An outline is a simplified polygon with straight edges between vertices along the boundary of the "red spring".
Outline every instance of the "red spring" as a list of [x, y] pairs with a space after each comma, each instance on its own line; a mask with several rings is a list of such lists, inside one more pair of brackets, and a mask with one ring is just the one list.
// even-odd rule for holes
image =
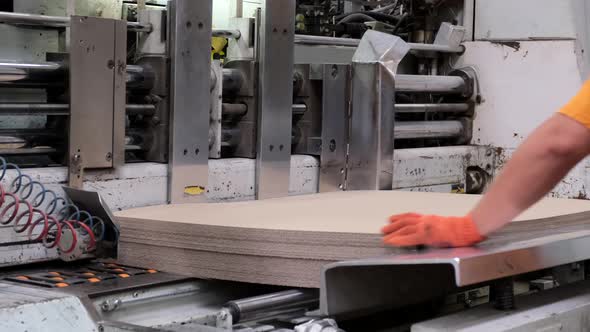
[[[47, 215], [48, 223], [47, 231], [45, 235], [42, 239], [42, 242], [45, 247], [49, 249], [53, 248], [57, 246], [61, 238], [62, 228], [61, 223], [57, 221], [54, 217], [49, 215], [48, 217]], [[31, 236], [33, 226], [29, 230], [29, 239]], [[53, 236], [54, 238], [52, 242], [48, 241], [50, 236]], [[55, 227], [55, 231], [51, 230]]]
[[[34, 214], [36, 211], [40, 214], [45, 215], [44, 213], [39, 210], [33, 209], [32, 205], [27, 201], [21, 201], [19, 205], [16, 205], [16, 210], [18, 213], [19, 207], [23, 204], [27, 206], [27, 210], [26, 210], [16, 216], [15, 221], [13, 226], [16, 233], [21, 233], [27, 230], [27, 228], [32, 224]], [[21, 224], [21, 220], [25, 219], [25, 223]]]
[[57, 244], [58, 247], [61, 252], [67, 254], [72, 252], [76, 247], [78, 239], [77, 237], [77, 233], [72, 223], [74, 221], [62, 221], [61, 223], [67, 227], [68, 228], [69, 228], [72, 235], [72, 243], [70, 247], [66, 249], [62, 247], [63, 243], [62, 245], [61, 237], [59, 241], [56, 240]]
[[84, 223], [80, 221], [75, 221], [79, 226], [85, 230], [89, 237], [89, 239], [87, 247], [87, 251], [91, 251], [95, 248], [96, 244], [94, 233], [90, 227]]
[[[11, 197], [13, 201], [5, 206], [0, 212], [0, 224], [5, 225], [7, 225], [11, 223], [17, 215], [18, 211], [18, 207], [20, 204], [20, 200], [15, 194], [9, 193], [5, 193], [4, 198], [9, 197]], [[7, 216], [8, 212], [12, 209], [12, 213]], [[5, 202], [4, 200], [3, 203]]]
[[[38, 241], [43, 239], [47, 236], [49, 229], [49, 216], [45, 213], [37, 209], [33, 209], [34, 213], [36, 213], [40, 215], [40, 217], [35, 220], [28, 228], [28, 233], [27, 235], [30, 241]], [[40, 233], [37, 237], [33, 238], [33, 233], [34, 229], [42, 222], [43, 227], [41, 232]]]

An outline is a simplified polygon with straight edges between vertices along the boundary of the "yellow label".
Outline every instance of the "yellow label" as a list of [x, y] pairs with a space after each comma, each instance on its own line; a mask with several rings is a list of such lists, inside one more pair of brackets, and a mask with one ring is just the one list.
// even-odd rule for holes
[[204, 187], [200, 186], [187, 186], [189, 187], [185, 187], [184, 192], [187, 195], [191, 196], [195, 196], [203, 194], [206, 191]]

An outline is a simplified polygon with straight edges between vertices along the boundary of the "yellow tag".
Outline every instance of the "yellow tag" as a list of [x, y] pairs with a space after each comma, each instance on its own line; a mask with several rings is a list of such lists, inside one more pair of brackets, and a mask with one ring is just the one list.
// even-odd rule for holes
[[186, 195], [193, 196], [201, 195], [201, 194], [205, 193], [205, 188], [201, 186], [187, 186], [189, 187], [185, 187], [184, 192]]

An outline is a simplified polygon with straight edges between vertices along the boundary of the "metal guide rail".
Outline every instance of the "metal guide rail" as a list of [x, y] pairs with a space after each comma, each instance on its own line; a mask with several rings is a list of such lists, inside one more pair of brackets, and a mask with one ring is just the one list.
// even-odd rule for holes
[[533, 228], [519, 240], [512, 236], [505, 235], [473, 248], [443, 249], [419, 251], [371, 259], [339, 262], [325, 266], [322, 273], [321, 300], [321, 313], [328, 315], [341, 315], [359, 311], [379, 310], [379, 308], [399, 308], [416, 304], [441, 295], [453, 293], [460, 289], [464, 290], [489, 285], [504, 292], [504, 302], [510, 310], [514, 305], [513, 298], [512, 277], [590, 259], [590, 231], [581, 229], [580, 223], [588, 222], [590, 216], [587, 212], [570, 216], [580, 222], [572, 227], [573, 222], [541, 234]]

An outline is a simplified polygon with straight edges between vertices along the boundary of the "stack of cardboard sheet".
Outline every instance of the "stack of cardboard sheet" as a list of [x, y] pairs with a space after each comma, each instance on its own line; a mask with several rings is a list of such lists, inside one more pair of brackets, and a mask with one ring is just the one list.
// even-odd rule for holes
[[[399, 249], [382, 246], [380, 231], [390, 215], [407, 212], [447, 215], [465, 215], [481, 197], [464, 195], [383, 191], [318, 194], [250, 202], [195, 204], [156, 206], [122, 211], [115, 214], [121, 228], [119, 260], [122, 264], [148, 267], [194, 277], [301, 287], [319, 287], [321, 266], [334, 261], [384, 256], [399, 253]], [[587, 214], [564, 217], [560, 215], [590, 211], [590, 201], [546, 199], [519, 217], [520, 221], [503, 230], [491, 238], [488, 243], [509, 242], [580, 229], [588, 228]]]

